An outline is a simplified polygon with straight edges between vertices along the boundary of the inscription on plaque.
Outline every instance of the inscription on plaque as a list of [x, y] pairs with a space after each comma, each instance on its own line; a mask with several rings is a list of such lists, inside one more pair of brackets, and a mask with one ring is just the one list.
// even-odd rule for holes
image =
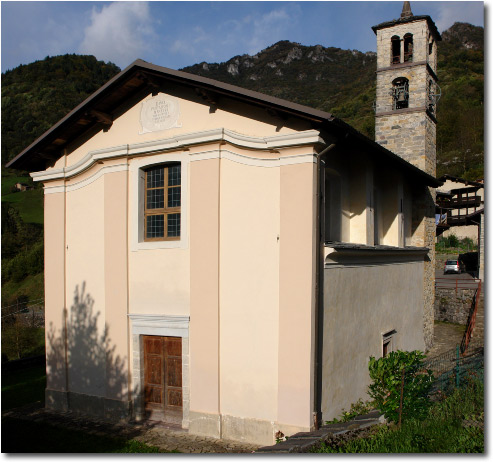
[[141, 115], [140, 119], [142, 128], [141, 134], [165, 130], [168, 129], [181, 127], [182, 125], [178, 123], [179, 115], [179, 104], [178, 100], [167, 95], [160, 94], [147, 100], [142, 103]]

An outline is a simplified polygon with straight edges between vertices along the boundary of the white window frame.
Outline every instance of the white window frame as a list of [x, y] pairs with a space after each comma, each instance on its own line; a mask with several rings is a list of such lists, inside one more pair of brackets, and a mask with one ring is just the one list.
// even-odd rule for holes
[[[131, 251], [178, 248], [183, 249], [188, 248], [188, 173], [189, 155], [187, 151], [179, 153], [165, 153], [138, 158], [130, 160], [130, 209], [129, 213], [130, 227], [130, 247]], [[144, 186], [145, 174], [144, 170], [155, 165], [163, 165], [177, 162], [181, 163], [181, 226], [180, 239], [174, 240], [145, 241], [144, 236]]]

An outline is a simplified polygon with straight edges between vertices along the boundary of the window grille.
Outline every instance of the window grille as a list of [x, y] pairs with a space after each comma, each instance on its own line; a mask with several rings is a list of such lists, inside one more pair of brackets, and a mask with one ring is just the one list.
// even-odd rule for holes
[[165, 165], [155, 166], [145, 170], [144, 189], [144, 235], [146, 241], [161, 240], [176, 240], [180, 238], [181, 213], [181, 164], [167, 164]]

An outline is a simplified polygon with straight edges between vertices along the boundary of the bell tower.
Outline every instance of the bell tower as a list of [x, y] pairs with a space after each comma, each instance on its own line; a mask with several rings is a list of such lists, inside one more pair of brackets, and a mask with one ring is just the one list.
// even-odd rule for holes
[[377, 36], [377, 72], [376, 117], [375, 130], [376, 142], [433, 176], [436, 174], [436, 106], [440, 93], [437, 76], [437, 42], [442, 39], [430, 15], [414, 16], [411, 10], [410, 2], [405, 1], [400, 18], [371, 27]]

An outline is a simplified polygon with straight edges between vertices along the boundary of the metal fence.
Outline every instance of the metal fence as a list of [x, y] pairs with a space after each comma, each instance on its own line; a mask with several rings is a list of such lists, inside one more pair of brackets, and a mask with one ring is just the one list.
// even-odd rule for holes
[[400, 428], [402, 421], [410, 417], [421, 418], [426, 415], [427, 410], [433, 401], [438, 401], [452, 393], [454, 389], [465, 387], [473, 380], [478, 380], [484, 381], [484, 347], [469, 351], [467, 355], [462, 355], [458, 344], [454, 349], [448, 351], [436, 357], [428, 359], [418, 364], [402, 369], [398, 379], [395, 375], [392, 380], [393, 384], [385, 398], [384, 404], [395, 406], [395, 410], [387, 409], [386, 417], [397, 422]]
[[435, 277], [435, 289], [455, 289], [457, 293], [457, 289], [469, 289], [473, 290], [477, 289], [481, 281], [480, 279], [468, 278], [447, 278]]
[[30, 327], [44, 327], [45, 316], [44, 299], [40, 298], [29, 302], [29, 303], [17, 301], [17, 303], [2, 307], [1, 322], [2, 320], [2, 328], [18, 320], [22, 325]]
[[484, 380], [484, 348], [480, 347], [469, 351], [464, 355], [461, 354], [460, 347], [458, 344], [455, 349], [450, 350], [434, 358], [427, 359], [424, 364], [424, 368], [433, 371], [434, 382], [432, 389], [432, 393], [438, 391], [447, 392], [456, 387], [460, 387], [466, 383], [468, 379], [473, 378]]

